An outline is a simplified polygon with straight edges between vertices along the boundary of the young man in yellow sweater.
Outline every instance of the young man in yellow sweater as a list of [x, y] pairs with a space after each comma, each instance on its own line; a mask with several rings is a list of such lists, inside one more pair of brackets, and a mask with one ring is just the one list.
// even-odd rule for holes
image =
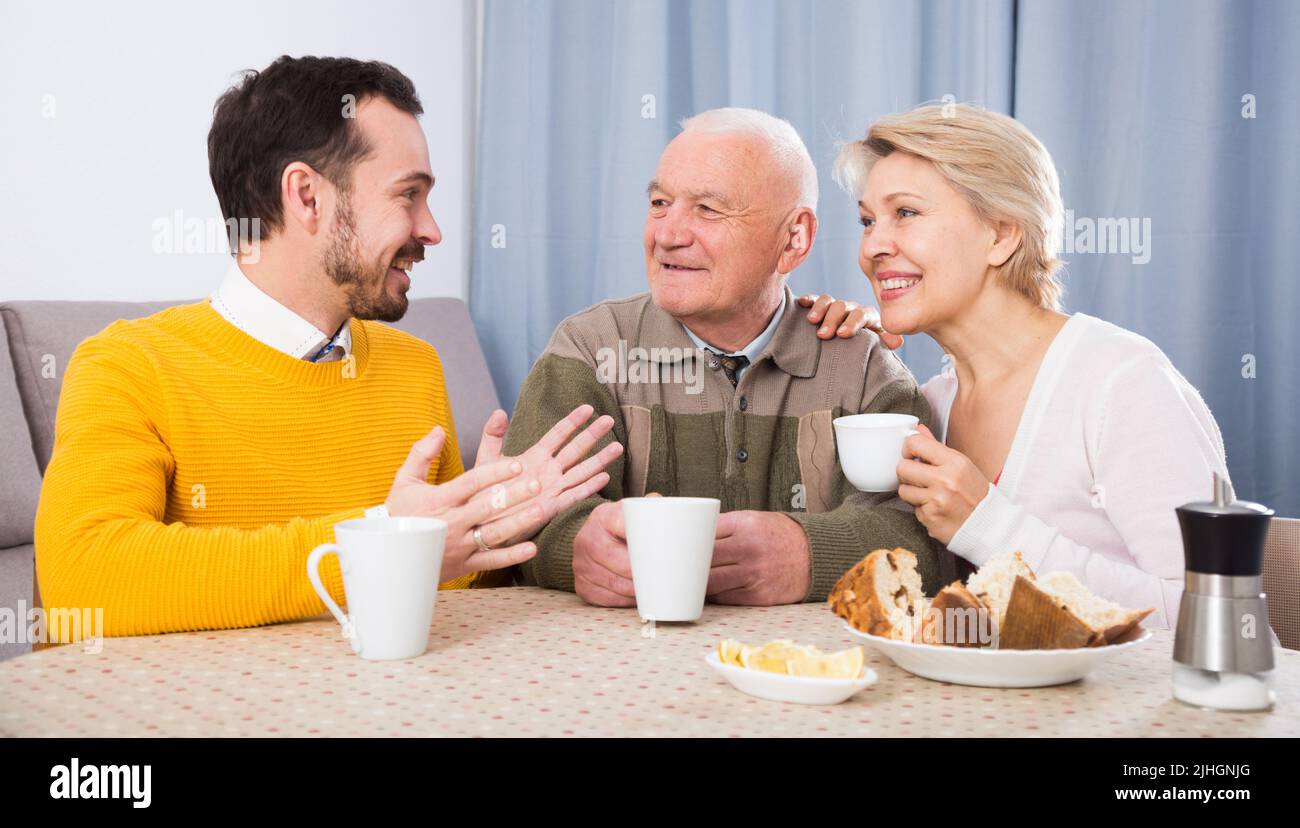
[[[529, 539], [556, 513], [601, 489], [609, 480], [603, 468], [622, 452], [615, 442], [586, 457], [613, 426], [606, 416], [583, 428], [594, 409], [582, 404], [528, 450], [510, 459], [500, 455], [507, 416], [496, 411], [485, 428], [474, 469], [464, 474], [438, 355], [429, 344], [373, 320], [397, 321], [407, 309], [408, 268], [442, 237], [426, 202], [434, 181], [418, 116], [422, 108], [410, 80], [387, 64], [342, 59], [281, 57], [261, 73], [251, 72], [219, 99], [208, 140], [211, 177], [226, 219], [260, 224], [260, 238], [244, 239], [236, 263], [210, 300], [169, 309], [144, 319], [116, 322], [80, 345], [68, 366], [35, 526], [38, 579], [46, 607], [103, 608], [104, 636], [255, 626], [320, 614], [324, 609], [306, 577], [305, 558], [342, 520], [370, 515], [437, 515], [449, 523], [441, 581], [444, 587], [484, 586], [537, 551]], [[335, 600], [344, 601], [339, 565], [329, 557], [321, 573]]]

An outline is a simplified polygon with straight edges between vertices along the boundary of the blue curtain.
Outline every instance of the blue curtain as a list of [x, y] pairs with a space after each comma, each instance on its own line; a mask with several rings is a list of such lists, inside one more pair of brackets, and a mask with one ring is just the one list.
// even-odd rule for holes
[[[1119, 253], [1089, 253], [1081, 236], [1068, 260], [1066, 307], [1105, 318], [1153, 339], [1201, 391], [1222, 426], [1238, 495], [1270, 503], [1282, 514], [1300, 515], [1300, 492], [1282, 482], [1297, 480], [1297, 441], [1282, 414], [1300, 409], [1300, 348], [1291, 318], [1300, 312], [1300, 288], [1282, 270], [1282, 245], [1297, 222], [1297, 107], [1284, 81], [1300, 78], [1293, 44], [1300, 35], [1300, 5], [1286, 2], [1052, 2], [1048, 0], [936, 0], [929, 2], [826, 0], [486, 0], [470, 304], [501, 399], [510, 407], [532, 363], [561, 319], [596, 302], [646, 290], [641, 244], [646, 184], [682, 117], [724, 105], [757, 107], [790, 120], [804, 138], [821, 175], [820, 233], [807, 263], [792, 275], [791, 288], [870, 301], [870, 290], [856, 263], [860, 231], [851, 201], [828, 177], [838, 142], [860, 137], [871, 119], [930, 100], [972, 101], [1019, 118], [1052, 150], [1077, 227], [1125, 217], [1139, 231]], [[906, 343], [902, 356], [922, 382], [938, 370], [941, 351], [927, 336]]]

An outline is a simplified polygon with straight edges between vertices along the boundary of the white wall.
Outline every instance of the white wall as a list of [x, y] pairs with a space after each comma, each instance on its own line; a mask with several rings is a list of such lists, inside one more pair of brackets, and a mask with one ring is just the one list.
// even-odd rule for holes
[[142, 0], [108, 3], [5, 0], [0, 40], [0, 299], [101, 299], [140, 300], [197, 298], [209, 294], [230, 259], [218, 253], [155, 254], [155, 222], [175, 216], [220, 222], [220, 211], [207, 174], [206, 138], [214, 102], [238, 70], [263, 67], [281, 54], [347, 56], [388, 61], [412, 78], [425, 107], [424, 124], [437, 185], [429, 201], [445, 238], [414, 271], [410, 296], [468, 296], [470, 199], [477, 53], [475, 0], [300, 0], [295, 3], [241, 0], [212, 3]]

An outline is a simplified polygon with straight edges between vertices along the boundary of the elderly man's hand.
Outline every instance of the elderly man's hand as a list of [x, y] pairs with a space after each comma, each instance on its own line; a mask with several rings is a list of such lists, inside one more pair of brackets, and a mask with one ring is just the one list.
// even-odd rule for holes
[[723, 513], [719, 516], [707, 592], [708, 596], [717, 603], [763, 606], [800, 602], [806, 595], [811, 585], [811, 551], [802, 527], [786, 515], [776, 512], [741, 510]]
[[834, 337], [851, 338], [865, 327], [877, 333], [885, 346], [894, 351], [904, 343], [903, 337], [884, 330], [878, 310], [873, 307], [864, 307], [845, 300], [838, 300], [828, 294], [818, 295], [809, 294], [798, 298], [798, 305], [811, 309], [806, 318], [811, 324], [823, 323], [817, 334], [818, 338], [829, 339]]
[[632, 607], [636, 604], [624, 521], [620, 502], [605, 502], [595, 508], [574, 540], [572, 564], [575, 592], [588, 603], [599, 606]]

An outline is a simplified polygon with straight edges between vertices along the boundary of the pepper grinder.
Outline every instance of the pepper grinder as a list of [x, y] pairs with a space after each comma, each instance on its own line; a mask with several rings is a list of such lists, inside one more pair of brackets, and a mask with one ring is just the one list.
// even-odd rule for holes
[[1273, 511], [1257, 503], [1235, 500], [1228, 479], [1214, 473], [1212, 501], [1189, 503], [1176, 509], [1184, 545], [1186, 573], [1175, 637], [1173, 675], [1173, 697], [1183, 702], [1206, 708], [1243, 711], [1271, 709], [1275, 701], [1273, 686], [1274, 659], [1262, 573], [1264, 543]]

